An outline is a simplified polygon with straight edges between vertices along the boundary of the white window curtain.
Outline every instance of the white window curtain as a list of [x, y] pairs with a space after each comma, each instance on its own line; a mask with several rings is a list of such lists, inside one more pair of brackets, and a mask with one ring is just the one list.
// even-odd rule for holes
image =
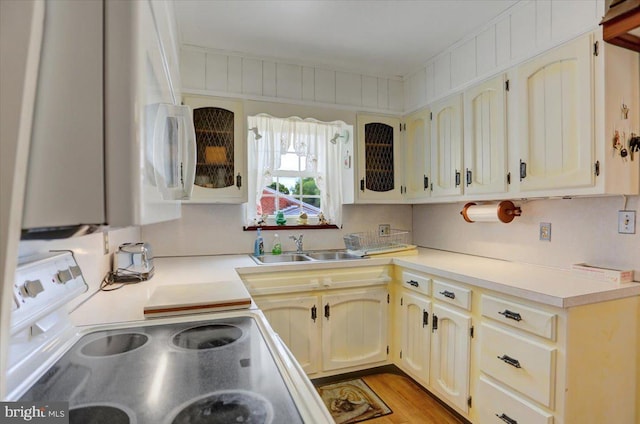
[[249, 181], [248, 185], [249, 195], [246, 213], [247, 225], [255, 225], [257, 206], [260, 202], [263, 188], [273, 182], [273, 172], [279, 169], [281, 164], [281, 155], [286, 153], [292, 146], [298, 156], [306, 157], [306, 171], [317, 174], [316, 183], [321, 192], [321, 209], [326, 219], [332, 224], [342, 226], [342, 182], [340, 165], [341, 155], [340, 148], [341, 144], [336, 135], [342, 134], [346, 124], [341, 121], [323, 122], [312, 119], [302, 119], [297, 117], [279, 118], [264, 114], [248, 117], [248, 139]]

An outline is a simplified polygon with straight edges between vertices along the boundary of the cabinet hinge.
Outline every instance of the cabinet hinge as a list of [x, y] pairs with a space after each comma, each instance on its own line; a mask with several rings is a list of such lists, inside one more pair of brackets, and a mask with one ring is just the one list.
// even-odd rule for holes
[[325, 318], [329, 319], [330, 315], [330, 305], [327, 303], [324, 308], [324, 314]]
[[435, 332], [438, 328], [438, 317], [436, 315], [432, 315], [432, 332]]
[[469, 408], [470, 407], [471, 409], [472, 405], [472, 398], [470, 395], [467, 400], [467, 404]]
[[429, 187], [429, 179], [425, 174], [423, 177], [423, 189], [426, 191]]
[[470, 338], [474, 338], [474, 326], [471, 326], [470, 329]]
[[386, 350], [387, 356], [389, 353], [389, 347], [387, 344]]
[[390, 301], [390, 294], [387, 294], [387, 302], [389, 305]]
[[430, 112], [430, 119], [432, 122], [433, 117], [432, 112]]
[[401, 300], [400, 303], [401, 306], [403, 306], [403, 298], [399, 299]]
[[594, 165], [594, 170], [595, 176], [599, 176], [600, 174], [600, 162], [598, 161], [596, 161]]
[[511, 81], [507, 80], [505, 82], [505, 91], [510, 91], [510, 82]]
[[594, 43], [593, 54], [594, 56], [598, 56], [599, 54], [599, 42], [597, 41], [595, 42]]
[[507, 180], [506, 180], [508, 185], [512, 184], [511, 183], [511, 175], [510, 171], [507, 175]]
[[399, 354], [400, 359], [402, 359], [403, 354], [402, 351], [402, 349]]
[[242, 186], [242, 177], [239, 173], [236, 177], [236, 185], [239, 190]]

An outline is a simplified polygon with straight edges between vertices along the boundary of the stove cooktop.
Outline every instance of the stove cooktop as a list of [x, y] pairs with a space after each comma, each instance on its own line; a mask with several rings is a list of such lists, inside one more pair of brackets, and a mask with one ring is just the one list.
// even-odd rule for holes
[[244, 316], [201, 321], [142, 326], [93, 332], [84, 336], [51, 367], [20, 399], [26, 401], [68, 401], [70, 423], [150, 423], [180, 424], [219, 423], [299, 423], [303, 422], [258, 326], [253, 318]]

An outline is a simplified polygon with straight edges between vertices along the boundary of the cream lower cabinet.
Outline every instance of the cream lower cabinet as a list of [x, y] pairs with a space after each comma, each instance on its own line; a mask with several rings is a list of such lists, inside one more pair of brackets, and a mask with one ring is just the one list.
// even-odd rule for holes
[[284, 342], [307, 373], [318, 377], [382, 365], [387, 362], [389, 345], [388, 338], [389, 293], [386, 286], [390, 279], [388, 266], [376, 266], [364, 268], [350, 268], [342, 270], [295, 272], [283, 272], [272, 274], [255, 274], [242, 277], [258, 307], [262, 310], [271, 326]]
[[387, 297], [388, 293], [385, 288], [378, 288], [323, 295], [322, 299], [323, 310], [322, 331], [322, 357], [323, 370], [327, 371], [385, 361], [388, 353], [387, 332], [387, 322], [388, 308]]
[[400, 307], [400, 327], [401, 331], [400, 360], [400, 367], [418, 381], [426, 386], [429, 382], [429, 364], [431, 340], [431, 331], [432, 303], [426, 296], [415, 293], [408, 290], [403, 290], [401, 294]]
[[254, 297], [255, 301], [265, 315], [269, 323], [291, 351], [307, 374], [336, 371], [340, 369], [378, 363], [387, 360], [387, 325], [388, 309], [386, 288], [375, 288], [371, 289], [348, 290], [322, 295], [294, 296], [276, 296]]
[[320, 318], [316, 315], [321, 305], [317, 296], [304, 296], [287, 297], [275, 296], [257, 297], [255, 300], [270, 324], [278, 334], [307, 374], [314, 374], [320, 370], [320, 352], [318, 348], [320, 341]]
[[637, 297], [567, 308], [555, 308], [500, 294], [487, 292], [482, 293], [478, 312], [482, 315], [477, 335], [477, 369], [474, 402], [474, 422], [482, 423], [585, 424], [616, 423], [636, 423], [639, 415], [635, 403], [636, 348], [638, 336], [637, 311], [640, 303]]
[[431, 351], [430, 360], [430, 387], [441, 396], [449, 401], [463, 412], [468, 412], [469, 394], [470, 341], [471, 316], [466, 313], [435, 302], [433, 306]]

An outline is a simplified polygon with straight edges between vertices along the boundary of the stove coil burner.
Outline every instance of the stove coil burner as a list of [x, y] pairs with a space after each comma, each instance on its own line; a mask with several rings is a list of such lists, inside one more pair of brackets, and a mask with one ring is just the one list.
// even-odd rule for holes
[[69, 412], [69, 424], [131, 424], [135, 423], [127, 412], [117, 407], [108, 405], [91, 405], [70, 409]]
[[149, 340], [147, 335], [135, 333], [124, 333], [122, 334], [118, 334], [108, 335], [88, 343], [81, 348], [80, 352], [86, 356], [97, 357], [104, 357], [123, 353], [135, 350], [144, 345]]
[[213, 325], [205, 325], [187, 329], [177, 334], [173, 338], [173, 344], [179, 347], [188, 349], [197, 350], [211, 349], [221, 347], [233, 343], [242, 336], [243, 332], [240, 328], [231, 325], [219, 324]]
[[241, 390], [229, 390], [211, 393], [191, 402], [180, 410], [170, 423], [175, 424], [227, 424], [232, 423], [255, 424], [268, 424], [272, 422], [274, 414], [272, 405], [267, 399], [255, 393]]

